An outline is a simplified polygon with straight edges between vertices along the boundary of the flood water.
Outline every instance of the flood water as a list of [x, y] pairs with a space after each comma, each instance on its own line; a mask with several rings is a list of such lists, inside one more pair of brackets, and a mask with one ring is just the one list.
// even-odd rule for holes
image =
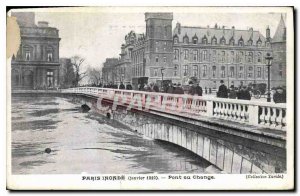
[[[86, 113], [80, 112], [80, 104], [76, 104], [65, 98], [51, 97], [41, 97], [37, 98], [23, 97], [13, 97], [12, 102], [12, 174], [82, 174], [80, 173], [114, 174], [125, 173], [123, 174], [154, 173], [204, 173], [205, 168], [209, 166], [207, 162], [184, 149], [164, 142], [149, 139], [127, 129], [126, 127], [92, 111]], [[51, 148], [51, 153], [45, 153], [45, 148]]]

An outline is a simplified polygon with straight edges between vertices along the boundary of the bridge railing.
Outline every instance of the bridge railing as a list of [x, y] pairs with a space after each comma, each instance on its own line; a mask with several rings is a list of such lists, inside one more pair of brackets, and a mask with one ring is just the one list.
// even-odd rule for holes
[[194, 96], [185, 94], [181, 95], [162, 93], [115, 89], [91, 87], [79, 87], [77, 88], [63, 89], [62, 92], [69, 93], [74, 93], [87, 94], [96, 96], [114, 101], [114, 104], [127, 105], [128, 107], [143, 110], [156, 110], [161, 112], [174, 114], [186, 117], [198, 119], [202, 117], [210, 117], [252, 125], [260, 127], [286, 131], [286, 104], [278, 104], [266, 102], [258, 102], [245, 100], [229, 99], [210, 97]]

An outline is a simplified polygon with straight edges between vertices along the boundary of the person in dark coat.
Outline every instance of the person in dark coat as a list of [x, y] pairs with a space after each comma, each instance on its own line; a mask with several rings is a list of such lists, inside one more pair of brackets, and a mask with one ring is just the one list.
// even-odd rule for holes
[[179, 82], [175, 88], [174, 93], [175, 94], [184, 94], [184, 92], [183, 88], [182, 88], [180, 83]]
[[132, 90], [132, 85], [131, 84], [127, 84], [126, 86], [126, 90]]
[[273, 96], [273, 101], [276, 103], [286, 103], [286, 93], [283, 88], [279, 87], [276, 89], [276, 91]]
[[168, 93], [172, 94], [174, 91], [174, 87], [172, 83], [169, 83], [169, 84], [166, 90], [166, 93]]
[[228, 92], [227, 88], [224, 84], [224, 81], [222, 80], [220, 81], [221, 85], [220, 85], [217, 93], [217, 97], [222, 98], [228, 98]]
[[199, 96], [202, 96], [203, 91], [201, 87], [200, 87], [198, 83], [197, 84], [195, 88], [195, 94]]
[[194, 95], [195, 93], [195, 88], [193, 84], [194, 83], [189, 83], [189, 87], [188, 92], [189, 95]]
[[231, 85], [229, 93], [228, 98], [232, 99], [236, 99], [237, 97], [237, 93], [233, 85], [232, 87]]
[[154, 83], [153, 90], [155, 92], [159, 92], [159, 88], [156, 83], [155, 85]]
[[248, 91], [247, 86], [243, 86], [239, 93], [238, 94], [238, 99], [247, 100], [251, 100], [251, 96], [249, 90]]
[[121, 82], [120, 86], [119, 84], [119, 89], [125, 89], [125, 85]]

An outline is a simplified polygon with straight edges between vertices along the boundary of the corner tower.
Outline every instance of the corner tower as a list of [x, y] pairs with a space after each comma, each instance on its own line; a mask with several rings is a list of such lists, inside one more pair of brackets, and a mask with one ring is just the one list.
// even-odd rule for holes
[[157, 81], [161, 84], [162, 78], [161, 70], [164, 69], [164, 73], [163, 78], [165, 80], [170, 80], [172, 75], [170, 69], [173, 69], [173, 46], [172, 31], [172, 27], [173, 13], [145, 13], [146, 28], [145, 63], [145, 76], [148, 77], [148, 82], [153, 82]]

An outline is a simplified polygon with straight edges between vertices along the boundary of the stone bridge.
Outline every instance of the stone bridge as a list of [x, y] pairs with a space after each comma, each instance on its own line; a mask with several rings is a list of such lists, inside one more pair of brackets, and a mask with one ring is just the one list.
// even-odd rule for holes
[[196, 96], [136, 91], [88, 87], [82, 87], [78, 88], [65, 89], [53, 94], [56, 96], [71, 97], [76, 102], [88, 104], [97, 112], [126, 125], [133, 131], [142, 136], [158, 140], [166, 141], [191, 151], [212, 164], [220, 173], [281, 173], [286, 171], [286, 105], [282, 104], [251, 102], [243, 100], [236, 100], [216, 98], [208, 98]]

